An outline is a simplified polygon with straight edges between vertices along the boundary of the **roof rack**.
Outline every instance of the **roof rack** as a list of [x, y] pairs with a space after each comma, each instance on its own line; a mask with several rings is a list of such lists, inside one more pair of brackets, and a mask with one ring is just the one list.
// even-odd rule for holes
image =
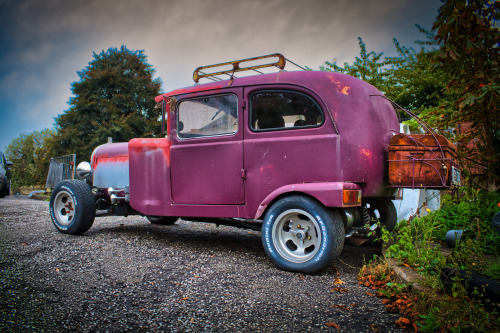
[[[205, 78], [214, 81], [220, 81], [219, 75], [228, 75], [231, 79], [235, 77], [233, 73], [245, 71], [254, 71], [260, 74], [264, 74], [260, 69], [270, 67], [275, 67], [281, 70], [284, 70], [287, 61], [304, 70], [306, 69], [285, 58], [282, 54], [278, 53], [267, 55], [232, 61], [206, 66], [201, 66], [195, 69], [193, 76], [194, 82], [198, 83], [200, 79]], [[256, 61], [270, 58], [277, 58], [277, 61], [273, 62], [242, 67], [241, 63]], [[209, 73], [204, 72], [201, 70], [226, 66], [232, 66], [232, 68]]]

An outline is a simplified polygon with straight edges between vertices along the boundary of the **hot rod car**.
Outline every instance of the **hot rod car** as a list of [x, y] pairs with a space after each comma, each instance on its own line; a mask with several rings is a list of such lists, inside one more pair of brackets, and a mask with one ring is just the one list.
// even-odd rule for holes
[[[396, 211], [393, 202], [397, 187], [391, 186], [388, 177], [389, 145], [392, 137], [399, 132], [398, 117], [393, 105], [379, 90], [362, 80], [339, 73], [312, 71], [283, 71], [286, 60], [281, 54], [253, 58], [198, 68], [194, 74], [195, 85], [165, 93], [155, 98], [161, 107], [165, 137], [132, 139], [128, 142], [103, 144], [94, 150], [90, 163], [82, 162], [76, 170], [84, 180], [69, 180], [59, 183], [53, 191], [50, 202], [50, 213], [55, 227], [63, 233], [81, 234], [91, 227], [96, 216], [114, 215], [125, 216], [134, 214], [146, 216], [151, 223], [171, 225], [180, 218], [191, 221], [207, 222], [261, 230], [263, 247], [271, 261], [281, 269], [302, 272], [316, 272], [330, 265], [341, 253], [346, 237], [366, 235], [380, 223], [390, 230], [396, 225]], [[234, 76], [241, 71], [258, 71], [267, 66], [279, 67], [280, 72], [240, 77]], [[243, 63], [269, 58], [277, 60], [270, 64], [243, 67]], [[199, 79], [212, 79], [210, 83], [198, 84]], [[220, 66], [233, 67], [228, 70], [218, 70]], [[226, 74], [228, 79], [220, 80]]]

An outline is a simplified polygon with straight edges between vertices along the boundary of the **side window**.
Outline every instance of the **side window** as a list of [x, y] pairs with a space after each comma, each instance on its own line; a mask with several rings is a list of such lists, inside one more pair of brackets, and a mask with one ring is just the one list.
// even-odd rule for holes
[[187, 100], [180, 102], [178, 108], [177, 127], [177, 131], [179, 138], [187, 138], [226, 135], [230, 135], [236, 133], [238, 127], [237, 96], [233, 94], [210, 96]]
[[324, 121], [324, 115], [320, 108], [314, 100], [305, 94], [289, 91], [262, 91], [252, 94], [250, 98], [251, 112], [251, 128], [256, 131], [289, 128], [317, 127], [322, 125]]

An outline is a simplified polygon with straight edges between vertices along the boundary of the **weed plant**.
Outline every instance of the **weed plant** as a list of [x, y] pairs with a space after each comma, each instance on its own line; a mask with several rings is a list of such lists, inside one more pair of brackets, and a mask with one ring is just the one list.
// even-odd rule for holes
[[[382, 241], [395, 243], [388, 248], [387, 256], [401, 261], [409, 265], [423, 275], [429, 277], [438, 276], [442, 267], [447, 266], [459, 269], [478, 272], [500, 281], [500, 237], [491, 225], [492, 218], [496, 212], [500, 211], [500, 193], [491, 193], [474, 191], [468, 188], [462, 190], [460, 202], [454, 202], [451, 197], [447, 195], [443, 196], [443, 203], [442, 208], [422, 217], [417, 217], [408, 221], [401, 221], [392, 233], [382, 231]], [[468, 230], [470, 237], [465, 237], [456, 243], [451, 255], [446, 258], [439, 250], [440, 243], [444, 243], [446, 233], [450, 230]]]
[[[418, 326], [418, 331], [429, 332], [483, 332], [498, 331], [500, 321], [498, 310], [486, 310], [480, 299], [468, 294], [461, 283], [454, 281], [451, 288], [445, 289], [439, 278], [442, 267], [449, 267], [470, 272], [474, 271], [500, 281], [500, 238], [491, 225], [492, 218], [500, 209], [500, 193], [490, 193], [464, 188], [460, 193], [458, 202], [453, 200], [450, 196], [444, 195], [441, 209], [407, 221], [401, 221], [392, 233], [382, 229], [381, 240], [391, 245], [387, 248], [386, 256], [397, 260], [411, 267], [423, 277], [422, 284], [431, 288], [427, 292], [419, 294], [412, 306], [414, 307], [411, 313], [418, 313], [413, 318], [406, 312], [408, 318], [412, 318], [412, 322]], [[450, 230], [468, 230], [469, 237], [462, 237], [451, 251], [451, 255], [445, 256], [440, 250], [446, 234]], [[372, 275], [374, 268], [380, 267], [380, 261], [368, 266]], [[390, 281], [386, 286], [392, 294], [394, 288]]]

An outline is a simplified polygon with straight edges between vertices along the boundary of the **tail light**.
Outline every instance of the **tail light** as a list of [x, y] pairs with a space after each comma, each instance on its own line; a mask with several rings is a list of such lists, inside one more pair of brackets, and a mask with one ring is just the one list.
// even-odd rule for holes
[[343, 206], [360, 206], [361, 204], [361, 190], [345, 190], [344, 188], [343, 193]]

